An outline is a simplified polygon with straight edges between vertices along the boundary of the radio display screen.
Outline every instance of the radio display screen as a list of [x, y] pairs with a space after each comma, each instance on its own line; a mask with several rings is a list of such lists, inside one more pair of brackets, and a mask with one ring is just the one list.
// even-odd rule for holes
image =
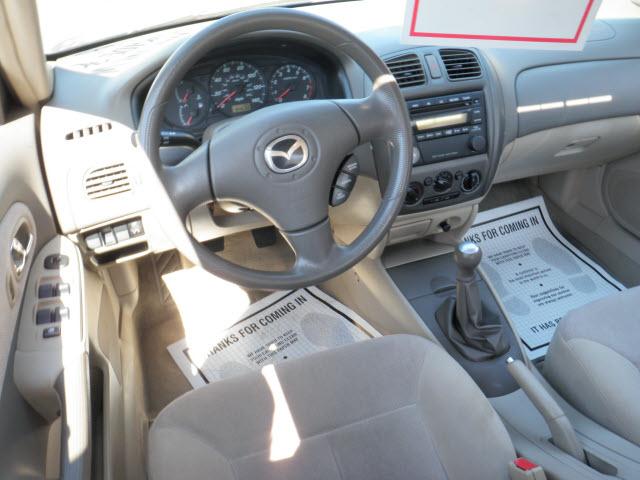
[[469, 112], [460, 112], [460, 113], [440, 115], [416, 119], [414, 124], [417, 131], [422, 131], [449, 127], [459, 125], [467, 124], [469, 119]]

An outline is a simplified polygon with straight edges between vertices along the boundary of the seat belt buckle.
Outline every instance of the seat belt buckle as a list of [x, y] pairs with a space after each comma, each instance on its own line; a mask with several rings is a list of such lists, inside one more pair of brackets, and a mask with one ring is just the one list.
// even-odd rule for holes
[[509, 463], [509, 472], [511, 480], [547, 480], [545, 473], [542, 467], [524, 458], [518, 458], [514, 461]]

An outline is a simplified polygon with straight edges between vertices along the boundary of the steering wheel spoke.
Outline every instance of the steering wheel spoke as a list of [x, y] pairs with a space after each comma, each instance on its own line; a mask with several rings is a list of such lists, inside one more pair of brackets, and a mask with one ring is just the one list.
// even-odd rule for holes
[[397, 109], [397, 100], [395, 97], [396, 92], [393, 86], [389, 84], [384, 84], [381, 80], [379, 86], [375, 87], [372, 93], [367, 97], [360, 99], [355, 99], [335, 100], [335, 102], [345, 113], [350, 119], [354, 125], [358, 133], [359, 139], [359, 143], [362, 144], [381, 138], [389, 137], [391, 132], [396, 130], [397, 117], [394, 113], [394, 105]]
[[327, 219], [322, 222], [314, 226], [299, 231], [291, 232], [280, 231], [281, 233], [294, 251], [296, 258], [292, 271], [298, 274], [303, 274], [311, 272], [317, 272], [328, 260], [342, 254], [343, 247], [338, 246], [334, 239], [329, 220]]
[[184, 220], [195, 207], [214, 200], [209, 171], [209, 144], [207, 141], [176, 166], [162, 166], [165, 186], [179, 216]]

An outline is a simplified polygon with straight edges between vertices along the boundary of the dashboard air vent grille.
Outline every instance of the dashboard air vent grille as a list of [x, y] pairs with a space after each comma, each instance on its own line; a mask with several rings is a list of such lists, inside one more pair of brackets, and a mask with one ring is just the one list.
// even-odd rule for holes
[[387, 66], [396, 79], [398, 84], [402, 88], [421, 85], [424, 84], [426, 79], [423, 67], [417, 55], [412, 54], [402, 56], [390, 59], [385, 62]]
[[65, 136], [66, 140], [74, 140], [90, 136], [98, 133], [102, 133], [108, 131], [112, 129], [112, 124], [108, 122], [105, 123], [88, 127], [81, 129], [72, 131]]
[[471, 79], [481, 77], [482, 73], [478, 59], [471, 51], [456, 49], [440, 49], [440, 55], [446, 68], [449, 79], [453, 81]]
[[85, 188], [87, 196], [91, 199], [98, 199], [123, 193], [131, 190], [131, 185], [127, 170], [123, 163], [119, 163], [92, 170], [85, 176]]

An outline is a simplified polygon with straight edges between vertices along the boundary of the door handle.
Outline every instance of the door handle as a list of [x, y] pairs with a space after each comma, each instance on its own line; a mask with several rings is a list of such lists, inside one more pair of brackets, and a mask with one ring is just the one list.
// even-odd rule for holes
[[[10, 250], [11, 259], [13, 271], [17, 278], [21, 276], [27, 263], [28, 257], [32, 250], [34, 237], [31, 231], [30, 233], [25, 225], [19, 229], [16, 235], [12, 240]], [[27, 230], [26, 233], [23, 229]]]

